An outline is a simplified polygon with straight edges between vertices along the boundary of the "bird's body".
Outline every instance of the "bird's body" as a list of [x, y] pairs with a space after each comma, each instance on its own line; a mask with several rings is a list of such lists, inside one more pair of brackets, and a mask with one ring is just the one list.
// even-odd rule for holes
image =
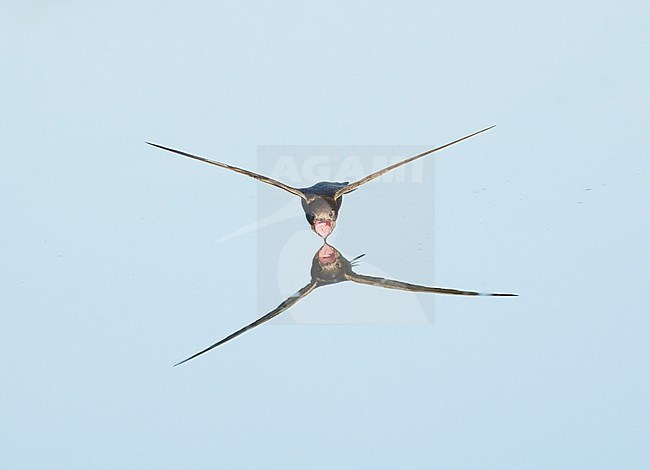
[[338, 183], [334, 182], [320, 182], [310, 187], [299, 189], [305, 196], [300, 200], [308, 222], [314, 231], [320, 236], [325, 239], [334, 230], [339, 210], [342, 204], [343, 196], [337, 196], [337, 192], [349, 185], [349, 182]]
[[325, 197], [335, 199], [337, 192], [346, 187], [351, 183], [347, 182], [330, 182], [322, 181], [324, 182], [319, 182], [309, 187], [300, 189], [304, 194], [310, 196], [314, 196]]

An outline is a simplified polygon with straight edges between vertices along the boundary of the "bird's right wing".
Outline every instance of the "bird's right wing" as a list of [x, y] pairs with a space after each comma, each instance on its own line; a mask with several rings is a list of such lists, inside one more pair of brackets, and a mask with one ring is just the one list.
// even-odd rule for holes
[[415, 292], [434, 293], [454, 295], [475, 296], [517, 296], [517, 294], [499, 293], [484, 293], [473, 291], [469, 291], [446, 288], [423, 286], [385, 278], [362, 275], [355, 273], [346, 274], [347, 279], [357, 283], [392, 289], [402, 290]]
[[379, 177], [388, 172], [399, 167], [418, 159], [438, 151], [456, 144], [484, 132], [495, 127], [494, 125], [473, 133], [441, 146], [408, 158], [404, 160], [377, 171], [369, 175], [338, 190], [335, 198], [338, 198], [344, 194], [354, 191], [360, 186]]
[[275, 186], [298, 196], [304, 199], [305, 197], [304, 193], [298, 189], [287, 185], [281, 182], [260, 174], [224, 163], [212, 160], [196, 155], [154, 143], [146, 142], [147, 144], [187, 157], [240, 173], [256, 179], [259, 181]]
[[313, 281], [311, 283], [305, 286], [284, 301], [275, 309], [248, 325], [233, 333], [216, 343], [174, 365], [174, 367], [191, 360], [235, 338], [249, 330], [254, 328], [270, 320], [286, 310], [307, 295], [317, 287], [317, 283]]

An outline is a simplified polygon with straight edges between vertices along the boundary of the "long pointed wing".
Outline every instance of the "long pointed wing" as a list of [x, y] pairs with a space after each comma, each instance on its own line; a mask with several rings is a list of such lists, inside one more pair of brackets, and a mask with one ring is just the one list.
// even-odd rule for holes
[[305, 195], [298, 189], [290, 186], [266, 176], [255, 173], [251, 171], [212, 160], [196, 155], [154, 143], [146, 142], [147, 144], [184, 156], [230, 170], [249, 176], [258, 180], [259, 181], [275, 186], [298, 196], [304, 199]]
[[473, 291], [469, 291], [446, 288], [435, 287], [431, 287], [407, 283], [400, 281], [352, 273], [345, 275], [347, 279], [358, 283], [363, 284], [386, 288], [417, 292], [422, 292], [454, 295], [475, 296], [517, 296], [517, 294], [499, 293], [484, 293]]
[[487, 128], [483, 129], [444, 145], [408, 158], [371, 174], [357, 181], [352, 183], [337, 191], [336, 198], [337, 198], [356, 189], [360, 186], [379, 177], [388, 172], [399, 167], [418, 159], [453, 145], [496, 127], [494, 125]]
[[174, 367], [189, 361], [235, 338], [249, 330], [254, 328], [268, 321], [286, 310], [315, 289], [317, 285], [314, 281], [302, 288], [283, 302], [275, 309], [248, 325], [233, 333], [216, 343], [174, 365]]

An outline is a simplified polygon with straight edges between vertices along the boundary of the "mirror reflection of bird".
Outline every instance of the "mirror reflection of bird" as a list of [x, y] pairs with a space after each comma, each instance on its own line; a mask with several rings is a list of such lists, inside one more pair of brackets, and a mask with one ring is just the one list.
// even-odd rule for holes
[[275, 186], [300, 197], [305, 216], [313, 231], [325, 240], [333, 232], [342, 202], [342, 198], [344, 194], [354, 191], [362, 185], [371, 181], [396, 168], [470, 138], [496, 126], [491, 126], [441, 146], [413, 156], [375, 172], [355, 182], [320, 182], [306, 188], [296, 188], [285, 184], [272, 178], [224, 163], [154, 143], [146, 142], [150, 145], [184, 156], [214, 165], [246, 175], [268, 184]]
[[311, 281], [284, 301], [275, 309], [246, 326], [240, 329], [214, 344], [178, 363], [174, 366], [182, 364], [217, 347], [270, 320], [283, 312], [317, 288], [323, 286], [347, 281], [379, 287], [414, 292], [469, 296], [491, 296], [510, 297], [517, 296], [517, 294], [501, 293], [485, 293], [447, 288], [425, 286], [379, 277], [369, 276], [356, 273], [352, 268], [356, 266], [356, 262], [365, 255], [360, 255], [349, 261], [336, 249], [328, 244], [324, 244], [313, 257], [311, 269]]

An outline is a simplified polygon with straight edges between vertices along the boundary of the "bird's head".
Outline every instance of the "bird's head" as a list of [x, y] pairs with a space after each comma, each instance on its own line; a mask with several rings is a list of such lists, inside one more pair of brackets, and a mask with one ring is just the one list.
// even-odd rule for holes
[[336, 226], [336, 220], [338, 215], [338, 211], [337, 207], [332, 205], [329, 201], [323, 198], [318, 198], [313, 201], [304, 204], [305, 216], [313, 231], [325, 240], [333, 232]]

